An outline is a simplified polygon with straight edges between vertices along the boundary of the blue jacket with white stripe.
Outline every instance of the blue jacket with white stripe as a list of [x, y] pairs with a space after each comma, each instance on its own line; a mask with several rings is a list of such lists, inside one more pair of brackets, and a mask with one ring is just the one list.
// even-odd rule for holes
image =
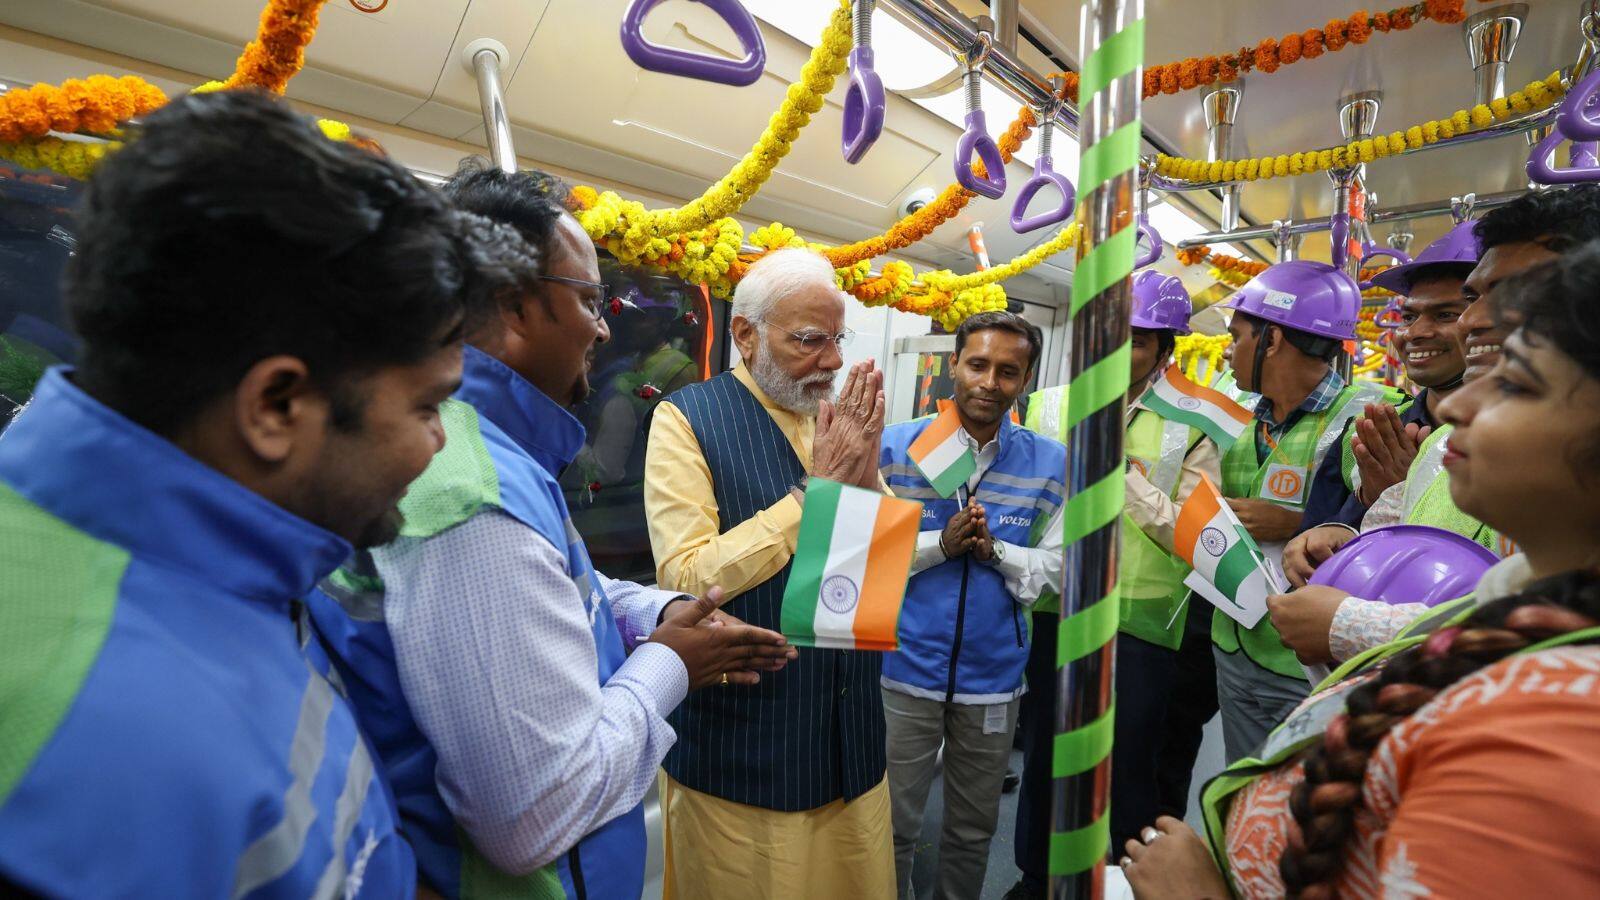
[[[911, 577], [899, 620], [900, 649], [884, 658], [882, 687], [915, 696], [968, 704], [1007, 703], [1021, 694], [1029, 643], [1027, 611], [1009, 592], [1000, 572], [968, 554], [944, 561]], [[1007, 416], [996, 435], [1000, 445], [994, 463], [981, 474], [974, 495], [984, 509], [992, 536], [1011, 545], [1033, 546], [1048, 520], [1062, 504], [1066, 449], [1061, 443], [1015, 425]], [[921, 531], [941, 531], [967, 498], [965, 486], [948, 500], [939, 496], [909, 458], [909, 448], [934, 418], [929, 417], [887, 427], [880, 450], [880, 470], [894, 495], [924, 502]]]
[[351, 552], [348, 543], [278, 507], [81, 392], [59, 368], [46, 374], [31, 403], [0, 439], [0, 884], [49, 897], [277, 898], [410, 897], [415, 891], [416, 860], [397, 830], [396, 805], [297, 601]]

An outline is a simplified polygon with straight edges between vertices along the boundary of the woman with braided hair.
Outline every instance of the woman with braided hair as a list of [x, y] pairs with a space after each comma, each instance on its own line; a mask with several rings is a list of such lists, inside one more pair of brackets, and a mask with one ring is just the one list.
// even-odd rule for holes
[[1526, 553], [1526, 573], [1480, 585], [1476, 607], [1354, 671], [1343, 671], [1297, 709], [1255, 753], [1207, 784], [1204, 803], [1211, 845], [1177, 819], [1163, 818], [1127, 845], [1123, 866], [1138, 898], [1600, 896], [1600, 663], [1600, 314], [1600, 241], [1508, 282], [1499, 291], [1504, 311], [1522, 321], [1492, 371], [1448, 399], [1439, 412], [1456, 427], [1447, 456], [1455, 504], [1516, 540]]

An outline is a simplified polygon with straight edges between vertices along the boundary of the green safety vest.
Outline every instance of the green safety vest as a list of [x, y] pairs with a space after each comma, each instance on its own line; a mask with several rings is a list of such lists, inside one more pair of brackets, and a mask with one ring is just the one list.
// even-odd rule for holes
[[[1226, 854], [1226, 819], [1235, 796], [1266, 773], [1277, 769], [1320, 740], [1329, 722], [1346, 709], [1347, 696], [1363, 682], [1353, 677], [1369, 672], [1391, 657], [1424, 641], [1435, 629], [1461, 623], [1478, 608], [1474, 596], [1470, 595], [1439, 605], [1403, 629], [1395, 641], [1370, 650], [1344, 663], [1312, 693], [1312, 697], [1270, 733], [1257, 751], [1231, 765], [1204, 785], [1201, 798], [1202, 814], [1214, 858], [1234, 892], [1238, 893]], [[1587, 628], [1531, 645], [1518, 653], [1526, 653], [1600, 638], [1600, 628]]]
[[[1182, 582], [1191, 569], [1186, 562], [1154, 541], [1125, 512], [1121, 523], [1118, 590], [1121, 601], [1119, 631], [1175, 651], [1181, 645], [1183, 626], [1181, 611], [1189, 592]], [[1125, 453], [1134, 466], [1138, 466], [1155, 487], [1176, 501], [1184, 458], [1203, 433], [1184, 424], [1169, 421], [1149, 409], [1138, 409], [1125, 430]], [[1065, 442], [1067, 385], [1041, 390], [1030, 395], [1025, 425], [1028, 429]], [[1033, 608], [1040, 613], [1059, 609], [1059, 596], [1048, 591]]]
[[[1258, 462], [1254, 434], [1243, 435], [1223, 456], [1221, 463], [1223, 497], [1264, 499], [1296, 511], [1303, 511], [1314, 473], [1348, 423], [1371, 402], [1399, 403], [1403, 395], [1380, 385], [1363, 383], [1346, 386], [1330, 407], [1319, 413], [1305, 415], [1283, 436], [1264, 462]], [[1220, 610], [1213, 615], [1212, 640], [1224, 653], [1235, 654], [1242, 650], [1256, 666], [1288, 678], [1303, 679], [1306, 673], [1291, 649], [1284, 645], [1267, 615], [1252, 628], [1246, 630]], [[1275, 559], [1281, 558], [1282, 544], [1262, 544], [1263, 550]]]
[[1449, 530], [1473, 540], [1494, 552], [1502, 559], [1517, 551], [1513, 543], [1491, 527], [1460, 510], [1454, 503], [1449, 490], [1449, 476], [1442, 463], [1446, 445], [1446, 438], [1453, 427], [1446, 425], [1434, 430], [1423, 443], [1407, 474], [1401, 517], [1406, 524], [1423, 525]]

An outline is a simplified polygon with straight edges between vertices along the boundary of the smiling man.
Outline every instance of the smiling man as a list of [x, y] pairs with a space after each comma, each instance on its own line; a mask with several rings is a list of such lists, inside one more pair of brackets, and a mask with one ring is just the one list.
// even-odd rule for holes
[[690, 690], [714, 685], [751, 684], [783, 665], [791, 652], [778, 634], [725, 618], [719, 628], [700, 621], [714, 613], [721, 592], [707, 588], [699, 599], [607, 578], [594, 570], [556, 480], [584, 443], [584, 429], [565, 407], [586, 397], [593, 349], [609, 337], [595, 248], [563, 205], [565, 187], [535, 170], [509, 174], [469, 162], [444, 188], [458, 206], [514, 229], [526, 243], [522, 252], [498, 260], [515, 278], [467, 337], [460, 390], [437, 412], [449, 442], [406, 494], [401, 536], [340, 573], [313, 602], [319, 628], [338, 653], [364, 723], [374, 736], [415, 843], [422, 882], [445, 897], [505, 896], [637, 898], [642, 891], [645, 856], [644, 797], [676, 736], [666, 717]]
[[925, 418], [892, 426], [885, 431], [879, 465], [894, 494], [924, 502], [921, 534], [900, 619], [900, 650], [885, 658], [883, 680], [899, 897], [910, 884], [914, 848], [920, 837], [925, 805], [942, 747], [945, 803], [935, 896], [976, 899], [981, 891], [1021, 698], [1029, 643], [1028, 612], [1061, 564], [1034, 546], [1062, 505], [1065, 446], [1011, 422], [1010, 410], [1029, 384], [1042, 351], [1039, 330], [1014, 313], [994, 312], [971, 316], [958, 327], [951, 364], [959, 438], [977, 459], [973, 473], [951, 498], [941, 497], [911, 459], [909, 449], [935, 419]]

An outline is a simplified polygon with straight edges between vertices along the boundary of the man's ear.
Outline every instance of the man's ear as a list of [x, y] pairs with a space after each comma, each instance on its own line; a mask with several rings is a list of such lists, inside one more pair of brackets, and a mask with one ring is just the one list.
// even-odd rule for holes
[[758, 325], [743, 316], [736, 315], [731, 318], [730, 328], [736, 346], [744, 360], [753, 361], [759, 340], [759, 336], [757, 331]]
[[279, 464], [289, 456], [297, 439], [303, 439], [307, 423], [328, 417], [328, 405], [325, 396], [312, 384], [306, 364], [297, 357], [282, 355], [262, 359], [249, 368], [235, 388], [233, 408], [235, 427], [242, 443], [262, 461]]
[[1279, 354], [1287, 346], [1282, 328], [1265, 328], [1258, 340], [1268, 340], [1266, 355], [1270, 357]]

